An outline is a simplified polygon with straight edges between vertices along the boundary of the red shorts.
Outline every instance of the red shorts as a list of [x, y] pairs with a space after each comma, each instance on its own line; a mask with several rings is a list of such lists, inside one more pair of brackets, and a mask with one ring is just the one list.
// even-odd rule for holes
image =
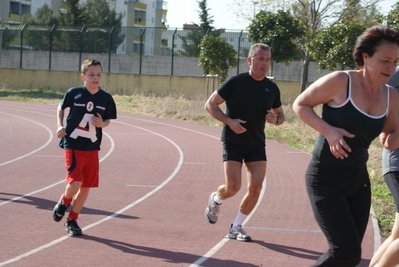
[[74, 181], [82, 182], [82, 187], [98, 187], [99, 181], [99, 165], [98, 150], [87, 151], [72, 149], [64, 149], [65, 160], [65, 164], [67, 172], [66, 181], [68, 184]]

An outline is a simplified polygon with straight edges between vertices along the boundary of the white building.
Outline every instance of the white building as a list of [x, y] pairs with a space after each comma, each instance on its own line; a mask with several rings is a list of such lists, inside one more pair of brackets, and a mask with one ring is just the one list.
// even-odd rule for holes
[[[122, 14], [122, 26], [125, 30], [125, 40], [116, 51], [120, 54], [134, 54], [140, 52], [140, 44], [143, 44], [145, 54], [154, 55], [154, 49], [162, 44], [161, 34], [166, 28], [167, 2], [162, 0], [107, 0], [111, 9], [115, 9], [116, 12]], [[58, 12], [65, 13], [67, 10], [66, 0], [0, 0], [0, 20], [2, 23], [17, 24], [21, 24], [23, 15], [35, 14], [39, 8], [46, 4], [54, 11], [54, 16], [58, 16]], [[81, 0], [81, 4], [87, 0]]]

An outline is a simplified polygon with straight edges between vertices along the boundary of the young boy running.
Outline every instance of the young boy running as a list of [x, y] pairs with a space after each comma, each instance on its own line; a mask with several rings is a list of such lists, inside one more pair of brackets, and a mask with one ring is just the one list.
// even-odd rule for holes
[[[116, 119], [117, 115], [115, 102], [110, 94], [100, 88], [102, 77], [102, 69], [101, 62], [94, 59], [86, 59], [81, 66], [81, 78], [84, 82], [84, 86], [78, 86], [70, 88], [65, 94], [63, 99], [57, 109], [57, 137], [61, 138], [59, 146], [64, 149], [65, 165], [67, 171], [66, 178], [66, 186], [65, 191], [53, 209], [53, 219], [57, 222], [61, 221], [66, 211], [71, 204], [74, 197], [73, 206], [67, 218], [65, 225], [65, 229], [70, 236], [77, 236], [82, 235], [82, 231], [77, 222], [78, 216], [89, 194], [90, 188], [94, 187], [98, 187], [99, 179], [99, 161], [98, 152], [100, 148], [102, 137], [102, 128], [108, 126], [111, 119]], [[69, 113], [64, 127], [64, 113], [66, 108], [69, 108]]]

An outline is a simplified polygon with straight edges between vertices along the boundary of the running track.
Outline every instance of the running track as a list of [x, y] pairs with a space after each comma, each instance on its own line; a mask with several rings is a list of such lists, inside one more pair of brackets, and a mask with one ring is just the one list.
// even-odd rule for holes
[[[62, 150], [57, 146], [59, 139], [55, 136], [56, 120], [56, 106], [0, 101], [0, 230], [0, 266], [111, 266], [207, 266], [211, 267], [259, 266], [276, 267], [309, 266], [327, 249], [326, 241], [313, 219], [304, 186], [304, 172], [309, 160], [309, 155], [275, 142], [267, 141], [268, 166], [264, 189], [258, 204], [244, 226], [254, 240], [248, 243], [226, 239], [226, 233], [236, 214], [238, 206], [246, 188], [244, 173], [242, 190], [233, 198], [224, 202], [218, 222], [214, 225], [209, 224], [203, 215], [210, 192], [224, 181], [221, 160], [220, 129], [166, 119], [124, 114], [120, 114], [105, 130], [100, 158], [100, 187], [92, 190], [79, 219], [84, 235], [80, 237], [69, 238], [63, 228], [64, 220], [58, 223], [52, 220], [52, 209], [65, 187], [64, 180], [65, 174]], [[379, 246], [381, 240], [371, 216], [363, 245], [363, 260], [359, 266], [367, 266], [375, 248]]]

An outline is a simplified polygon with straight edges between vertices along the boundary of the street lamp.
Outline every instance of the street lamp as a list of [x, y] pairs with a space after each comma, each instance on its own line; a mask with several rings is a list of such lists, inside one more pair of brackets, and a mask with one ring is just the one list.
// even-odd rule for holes
[[253, 18], [255, 18], [256, 12], [256, 5], [260, 2], [256, 1], [253, 1], [254, 8], [253, 11]]

